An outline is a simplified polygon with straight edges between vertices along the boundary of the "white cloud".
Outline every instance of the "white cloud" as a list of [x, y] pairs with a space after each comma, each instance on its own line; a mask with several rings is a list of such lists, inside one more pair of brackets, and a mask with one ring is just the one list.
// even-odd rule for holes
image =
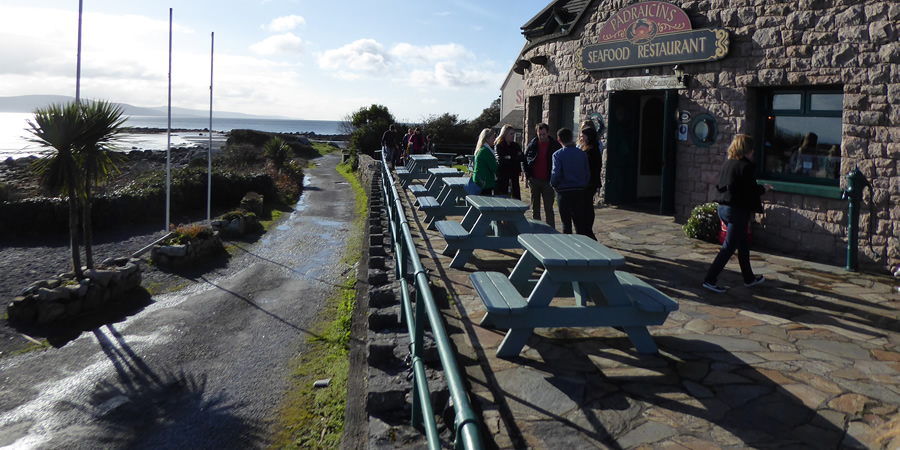
[[303, 44], [301, 39], [292, 33], [287, 33], [269, 37], [262, 41], [250, 46], [251, 50], [258, 54], [267, 56], [282, 53], [302, 53], [303, 49]]
[[414, 70], [410, 75], [410, 84], [417, 87], [432, 87], [436, 86], [449, 88], [464, 87], [483, 87], [499, 85], [502, 81], [505, 74], [495, 73], [483, 71], [476, 69], [459, 69], [455, 62], [440, 62], [434, 65], [434, 69], [430, 71], [422, 70]]
[[305, 25], [306, 21], [303, 17], [295, 15], [291, 15], [289, 16], [280, 17], [271, 21], [271, 22], [263, 28], [273, 32], [279, 33], [292, 30], [299, 25]]
[[359, 73], [376, 74], [389, 72], [391, 65], [391, 58], [382, 45], [373, 39], [360, 39], [337, 49], [325, 51], [318, 59], [319, 68], [329, 70], [340, 70], [347, 73], [340, 75], [342, 79], [347, 79], [349, 73]]
[[394, 46], [390, 53], [398, 59], [398, 60], [410, 65], [430, 65], [440, 61], [462, 61], [475, 59], [474, 54], [463, 46], [453, 43], [441, 45], [423, 46], [417, 46], [407, 43], [401, 43]]

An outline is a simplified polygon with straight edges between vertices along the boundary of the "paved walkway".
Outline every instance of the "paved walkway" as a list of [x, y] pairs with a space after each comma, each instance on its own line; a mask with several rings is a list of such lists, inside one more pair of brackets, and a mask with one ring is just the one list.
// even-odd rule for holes
[[[896, 292], [897, 278], [850, 273], [838, 267], [813, 263], [753, 250], [753, 269], [768, 279], [762, 286], [743, 288], [735, 257], [720, 277], [720, 285], [733, 287], [721, 295], [700, 288], [703, 277], [719, 246], [687, 238], [672, 218], [605, 206], [598, 209], [594, 230], [600, 242], [625, 256], [628, 270], [676, 300], [680, 306], [661, 327], [650, 327], [661, 353], [650, 356], [636, 354], [625, 334], [610, 328], [586, 329], [537, 329], [520, 355], [507, 361], [493, 356], [504, 333], [477, 325], [485, 311], [467, 276], [477, 270], [511, 271], [521, 251], [477, 251], [463, 270], [449, 269], [450, 259], [439, 254], [445, 243], [439, 233], [423, 229], [420, 215], [411, 223], [421, 258], [438, 290], [446, 290], [448, 329], [459, 350], [459, 362], [467, 371], [474, 404], [481, 409], [492, 442], [499, 448], [565, 449], [616, 448], [879, 448], [888, 443], [876, 443], [885, 423], [896, 416], [900, 399], [900, 296]], [[530, 192], [522, 189], [526, 203]]]

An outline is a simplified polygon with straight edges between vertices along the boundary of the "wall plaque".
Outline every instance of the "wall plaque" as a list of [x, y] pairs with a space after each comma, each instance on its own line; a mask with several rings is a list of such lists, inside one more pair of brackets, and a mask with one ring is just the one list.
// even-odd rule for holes
[[575, 65], [581, 70], [590, 71], [714, 61], [726, 57], [729, 49], [729, 35], [727, 30], [715, 27], [693, 30], [686, 13], [676, 6], [658, 1], [648, 1], [634, 4], [622, 9], [609, 19], [599, 32], [599, 43], [583, 46], [576, 51]]

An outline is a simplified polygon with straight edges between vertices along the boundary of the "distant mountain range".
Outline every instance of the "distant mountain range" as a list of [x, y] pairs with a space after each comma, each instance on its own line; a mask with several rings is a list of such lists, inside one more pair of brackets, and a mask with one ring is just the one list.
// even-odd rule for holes
[[[74, 101], [74, 97], [57, 95], [25, 95], [21, 96], [0, 97], [0, 112], [30, 113], [38, 108], [42, 108], [55, 103], [65, 103]], [[168, 116], [168, 106], [150, 107], [140, 107], [122, 103], [116, 103], [122, 107], [125, 115], [132, 116]], [[268, 119], [288, 119], [280, 116], [264, 116], [222, 111], [213, 111], [216, 118], [245, 118]], [[179, 117], [209, 117], [209, 110], [200, 110], [172, 107], [172, 115]]]

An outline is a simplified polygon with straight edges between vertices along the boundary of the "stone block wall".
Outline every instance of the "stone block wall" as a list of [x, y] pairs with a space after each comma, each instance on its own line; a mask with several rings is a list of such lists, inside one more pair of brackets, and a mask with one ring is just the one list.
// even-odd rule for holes
[[[860, 263], [879, 270], [900, 264], [900, 98], [900, 2], [877, 0], [695, 0], [670, 2], [686, 11], [694, 29], [716, 26], [730, 32], [730, 54], [720, 61], [682, 65], [691, 78], [687, 89], [681, 90], [678, 108], [694, 114], [708, 113], [716, 117], [720, 136], [711, 147], [697, 147], [690, 141], [678, 141], [676, 159], [676, 220], [684, 221], [695, 206], [712, 200], [716, 177], [733, 134], [756, 132], [756, 100], [760, 89], [774, 87], [842, 86], [844, 98], [841, 174], [846, 174], [856, 166], [873, 183], [872, 197], [866, 192], [860, 222]], [[582, 118], [597, 111], [608, 118], [607, 78], [673, 74], [671, 65], [584, 73], [573, 66], [576, 49], [596, 42], [598, 29], [621, 8], [637, 2], [627, 0], [592, 1], [586, 17], [567, 38], [527, 48], [522, 58], [549, 54], [551, 62], [544, 67], [533, 65], [525, 79], [525, 97], [542, 96], [543, 121], [549, 122], [551, 94], [580, 94]], [[779, 192], [764, 198], [769, 203], [754, 230], [754, 238], [767, 247], [820, 262], [839, 263], [847, 256], [847, 201]], [[528, 140], [534, 131], [526, 130]], [[874, 214], [870, 226], [869, 210]]]

